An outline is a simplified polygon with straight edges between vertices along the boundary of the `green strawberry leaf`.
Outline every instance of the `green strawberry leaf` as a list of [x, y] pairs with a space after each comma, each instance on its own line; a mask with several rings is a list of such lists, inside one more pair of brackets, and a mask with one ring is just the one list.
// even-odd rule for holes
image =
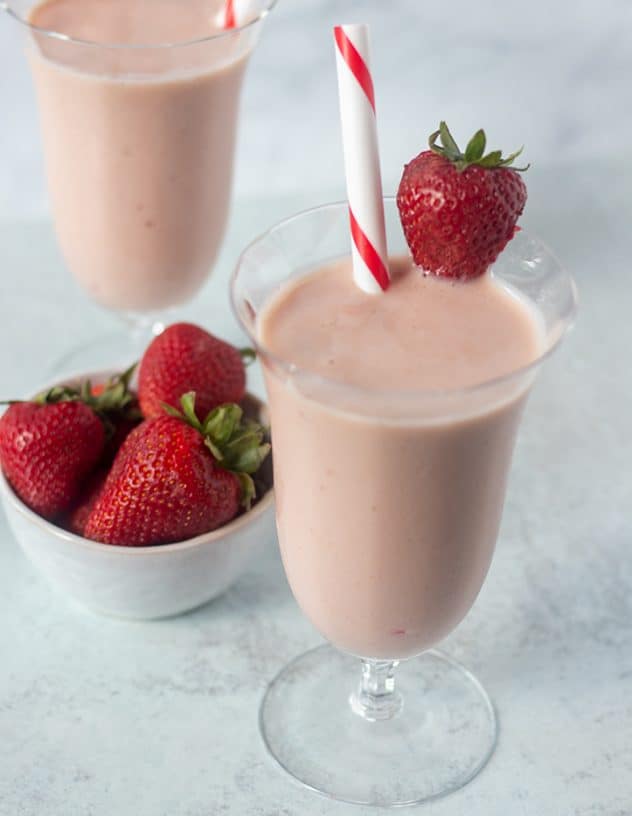
[[236, 475], [240, 483], [241, 489], [241, 503], [245, 510], [249, 511], [256, 494], [255, 485], [251, 476], [246, 473], [237, 473]]
[[184, 417], [181, 411], [166, 403], [160, 401], [160, 404], [164, 412], [170, 416], [184, 421]]
[[472, 163], [477, 161], [483, 157], [486, 144], [486, 136], [484, 130], [479, 129], [470, 140], [466, 148], [465, 154], [465, 158], [468, 163]]
[[119, 379], [124, 385], [128, 390], [129, 385], [133, 375], [139, 363], [134, 362], [129, 368], [120, 375], [119, 374]]
[[436, 129], [430, 136], [428, 140], [428, 145], [432, 151], [440, 155], [444, 155], [445, 152], [442, 146], [435, 144], [440, 135], [440, 131]]
[[41, 405], [50, 404], [66, 401], [74, 401], [81, 398], [80, 390], [63, 385], [54, 386], [47, 391], [41, 393], [35, 397], [34, 402]]
[[440, 122], [439, 130], [441, 141], [445, 151], [446, 156], [452, 160], [457, 160], [462, 158], [462, 155], [458, 146], [453, 138], [445, 121]]
[[494, 168], [498, 167], [502, 159], [502, 151], [497, 150], [489, 153], [485, 156], [476, 162], [477, 165], [484, 168]]
[[225, 465], [228, 469], [239, 472], [255, 473], [259, 468], [270, 450], [269, 444], [263, 444], [263, 431], [250, 430], [232, 440], [223, 450]]
[[220, 448], [207, 436], [204, 440], [205, 445], [207, 446], [218, 463], [223, 463], [224, 456]]
[[182, 413], [187, 423], [196, 429], [200, 431], [202, 430], [202, 426], [195, 412], [195, 399], [196, 395], [194, 391], [185, 393], [181, 398]]
[[229, 441], [241, 421], [243, 413], [242, 409], [236, 404], [224, 404], [213, 409], [207, 416], [202, 426], [202, 433], [209, 437], [218, 445], [222, 445]]
[[[524, 149], [524, 145], [520, 149], [511, 154], [500, 162], [499, 166], [506, 167], [511, 165], [522, 153]], [[529, 169], [530, 165], [531, 164], [527, 164], [526, 166], [518, 168], [518, 167], [512, 168], [519, 172], [523, 172]]]
[[82, 382], [80, 390], [80, 395], [81, 399], [85, 402], [89, 401], [92, 396], [92, 385], [89, 379]]
[[271, 450], [271, 446], [268, 442], [257, 446], [253, 446], [242, 452], [234, 464], [234, 470], [237, 472], [252, 474], [256, 473]]

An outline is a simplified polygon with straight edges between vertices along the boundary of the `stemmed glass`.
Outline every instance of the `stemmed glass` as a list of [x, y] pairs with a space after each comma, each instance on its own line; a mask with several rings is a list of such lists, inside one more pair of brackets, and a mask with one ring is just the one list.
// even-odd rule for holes
[[[471, 388], [449, 391], [394, 392], [385, 383], [365, 390], [323, 378], [271, 353], [259, 340], [258, 319], [274, 292], [303, 273], [349, 253], [347, 204], [334, 204], [305, 212], [276, 225], [243, 252], [232, 279], [232, 301], [237, 316], [258, 351], [263, 364], [271, 417], [279, 541], [287, 579], [300, 608], [330, 643], [298, 656], [270, 683], [260, 710], [260, 728], [269, 751], [287, 771], [311, 789], [347, 802], [387, 806], [414, 804], [455, 791], [474, 777], [491, 757], [498, 736], [494, 709], [483, 687], [467, 669], [432, 647], [458, 625], [476, 599], [491, 562], [503, 506], [506, 480], [522, 410], [539, 366], [557, 345], [571, 323], [576, 309], [576, 290], [569, 275], [541, 242], [521, 231], [508, 246], [491, 270], [498, 283], [536, 309], [545, 336], [542, 354], [533, 364]], [[385, 200], [389, 249], [395, 255], [407, 252], [394, 199]], [[403, 455], [419, 461], [419, 480], [401, 479], [397, 492], [391, 489]]]
[[[249, 4], [250, 14], [245, 25], [184, 42], [128, 44], [90, 42], [33, 25], [34, 0], [0, 0], [0, 7], [19, 23], [26, 37], [27, 54], [36, 89], [55, 230], [66, 265], [93, 301], [121, 316], [129, 328], [85, 344], [68, 355], [60, 365], [83, 370], [133, 359], [152, 333], [162, 330], [165, 311], [191, 300], [207, 279], [223, 240], [230, 202], [240, 94], [247, 61], [260, 36], [263, 21], [277, 0], [259, 0]], [[186, 12], [187, 0], [171, 0], [180, 15]], [[218, 0], [208, 8], [220, 12], [223, 4]], [[116, 15], [116, 5], [102, 8]]]

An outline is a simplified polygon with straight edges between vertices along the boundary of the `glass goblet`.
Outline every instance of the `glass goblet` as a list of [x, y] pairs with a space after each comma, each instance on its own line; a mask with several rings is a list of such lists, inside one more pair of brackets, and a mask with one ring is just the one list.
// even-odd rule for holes
[[[25, 36], [26, 50], [36, 91], [55, 232], [67, 267], [92, 300], [121, 316], [128, 329], [85, 343], [67, 355], [59, 365], [79, 371], [129, 362], [164, 325], [166, 312], [189, 301], [206, 281], [222, 243], [229, 211], [241, 88], [248, 61], [260, 35], [262, 23], [276, 0], [253, 1], [249, 21], [237, 28], [200, 31], [193, 40], [163, 43], [133, 41], [122, 43], [92, 42], [41, 26], [47, 8], [30, 0], [4, 0], [0, 6], [18, 23]], [[159, 13], [185, 14], [189, 0], [162, 0]], [[120, 15], [120, 3], [101, 4], [100, 14]], [[221, 13], [223, 0], [209, 3], [209, 12]]]
[[[264, 371], [271, 420], [279, 542], [286, 575], [299, 607], [330, 643], [295, 658], [270, 684], [260, 709], [260, 726], [267, 748], [283, 767], [310, 789], [347, 802], [385, 806], [415, 804], [444, 795], [465, 785], [484, 767], [496, 744], [497, 724], [493, 706], [478, 680], [465, 668], [433, 647], [455, 628], [471, 608], [487, 575], [496, 543], [515, 438], [525, 401], [541, 363], [555, 348], [572, 321], [577, 304], [573, 280], [541, 242], [522, 231], [508, 245], [490, 272], [499, 284], [534, 307], [543, 330], [542, 352], [535, 362], [501, 377], [459, 390], [394, 391], [381, 382], [375, 389], [358, 388], [310, 371], [271, 352], [260, 339], [259, 317], [277, 291], [310, 270], [349, 254], [348, 205], [334, 204], [299, 214], [274, 227], [244, 250], [231, 281], [235, 314], [259, 353]], [[393, 256], [407, 253], [395, 200], [385, 199], [388, 243]]]

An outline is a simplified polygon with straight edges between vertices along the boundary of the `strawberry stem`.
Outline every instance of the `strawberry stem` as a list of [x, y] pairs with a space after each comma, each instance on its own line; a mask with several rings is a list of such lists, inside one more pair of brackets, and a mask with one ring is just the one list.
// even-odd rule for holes
[[[485, 130], [479, 129], [470, 140], [464, 153], [462, 153], [451, 133], [445, 121], [441, 121], [438, 129], [430, 135], [428, 144], [431, 150], [454, 164], [457, 170], [461, 172], [470, 166], [474, 165], [488, 169], [508, 167], [518, 172], [523, 172], [529, 169], [529, 164], [523, 167], [512, 167], [513, 163], [517, 157], [521, 155], [523, 147], [503, 159], [502, 150], [495, 150], [485, 154], [486, 142]], [[437, 138], [442, 144], [437, 144]]]

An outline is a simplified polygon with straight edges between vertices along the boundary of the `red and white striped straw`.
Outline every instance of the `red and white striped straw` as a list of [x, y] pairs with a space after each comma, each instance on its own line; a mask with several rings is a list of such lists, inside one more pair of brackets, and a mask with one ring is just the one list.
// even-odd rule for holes
[[335, 26], [334, 30], [344, 157], [352, 243], [353, 276], [357, 286], [369, 293], [378, 293], [387, 289], [390, 281], [388, 267], [385, 221], [377, 133], [374, 89], [370, 70], [368, 26], [364, 24]]
[[226, 0], [226, 4], [224, 7], [224, 28], [236, 28], [237, 24], [237, 19], [235, 16], [235, 5], [234, 0]]
[[226, 0], [224, 10], [224, 14], [223, 27], [226, 29], [235, 28], [237, 25], [235, 11], [235, 7], [234, 0]]
[[237, 28], [246, 24], [257, 17], [261, 10], [261, 3], [256, 0], [225, 0], [224, 6], [219, 15], [221, 19], [219, 24], [225, 29]]

